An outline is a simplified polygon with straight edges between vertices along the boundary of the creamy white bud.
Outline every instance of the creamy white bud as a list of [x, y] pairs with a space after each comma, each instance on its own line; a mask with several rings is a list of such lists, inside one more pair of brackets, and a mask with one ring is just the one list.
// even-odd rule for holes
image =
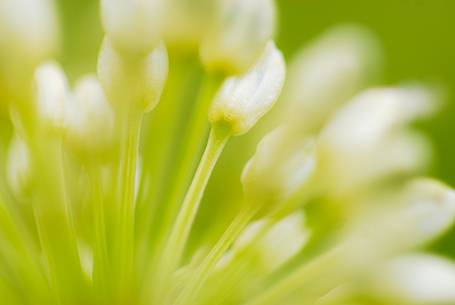
[[372, 89], [365, 91], [357, 96], [347, 105], [337, 112], [324, 131], [323, 138], [340, 148], [346, 148], [351, 147], [362, 148], [376, 143], [385, 136], [392, 129], [407, 124], [413, 119], [424, 116], [431, 113], [434, 102], [431, 95], [422, 88], [386, 88], [382, 89]]
[[300, 213], [294, 213], [284, 218], [272, 226], [263, 237], [259, 238], [258, 242], [252, 244], [252, 241], [266, 224], [266, 220], [260, 220], [253, 223], [248, 226], [239, 237], [233, 246], [232, 251], [233, 258], [237, 251], [247, 247], [249, 248], [254, 247], [253, 251], [255, 256], [258, 260], [257, 262], [265, 272], [271, 272], [279, 267], [299, 252], [305, 245], [309, 237], [310, 233], [305, 224], [304, 214]]
[[313, 139], [297, 139], [288, 135], [286, 127], [279, 127], [264, 137], [259, 144], [254, 156], [249, 160], [242, 173], [242, 182], [246, 199], [249, 203], [252, 202], [256, 204], [263, 205], [261, 209], [271, 209], [276, 208], [276, 205], [284, 202], [297, 192], [302, 187], [314, 170], [316, 161], [314, 154], [314, 150], [315, 144]]
[[151, 111], [158, 103], [162, 93], [167, 78], [168, 70], [168, 62], [167, 51], [164, 45], [161, 44], [145, 57], [131, 61], [127, 60], [118, 53], [112, 46], [108, 39], [105, 39], [100, 52], [98, 63], [98, 76], [110, 102], [113, 103], [115, 108], [135, 107], [140, 110], [146, 112]]
[[323, 170], [334, 191], [354, 190], [360, 185], [365, 185], [376, 179], [380, 179], [398, 173], [407, 172], [422, 168], [427, 163], [429, 154], [429, 146], [426, 140], [408, 131], [406, 126], [415, 118], [426, 116], [432, 112], [435, 105], [435, 101], [431, 93], [421, 88], [409, 88], [370, 89], [360, 94], [337, 112], [321, 133], [318, 144], [318, 157], [321, 161]]
[[161, 34], [163, 11], [163, 1], [161, 0], [102, 0], [101, 3], [102, 21], [107, 35], [114, 46], [119, 51], [131, 54], [146, 54], [152, 51], [160, 42], [161, 38]]
[[212, 71], [221, 71], [227, 74], [238, 74], [243, 73], [251, 67], [260, 56], [265, 46], [269, 40], [273, 38], [275, 26], [275, 9], [273, 0], [252, 0], [248, 1], [240, 0], [222, 0], [217, 2], [217, 9], [213, 27], [201, 44], [200, 51], [200, 56], [202, 61], [207, 68]]
[[36, 66], [53, 55], [57, 49], [58, 41], [58, 24], [54, 8], [53, 0], [1, 0], [0, 6], [0, 98], [5, 100], [1, 102], [19, 101], [30, 100], [31, 90], [30, 85]]
[[259, 119], [272, 108], [280, 93], [285, 79], [285, 65], [283, 57], [281, 53], [276, 47], [273, 42], [269, 42], [260, 58], [254, 67], [249, 70], [246, 74], [236, 77], [230, 77], [225, 80], [216, 96], [209, 113], [209, 118], [212, 124], [217, 124], [224, 125], [229, 128], [233, 135], [240, 135], [245, 133], [254, 126]]
[[449, 229], [453, 225], [455, 218], [455, 191], [438, 181], [429, 179], [418, 179], [411, 183], [404, 198], [409, 202], [408, 212], [415, 220], [415, 227], [412, 231], [412, 234], [415, 234], [415, 243], [425, 243], [434, 239]]
[[308, 131], [318, 131], [340, 104], [345, 102], [377, 77], [380, 61], [380, 50], [374, 36], [365, 29], [354, 26], [340, 26], [329, 30], [318, 39], [302, 49], [291, 62], [289, 70], [288, 80], [283, 91], [283, 110], [282, 116], [286, 116], [287, 119], [291, 118], [293, 124], [303, 132]]
[[382, 199], [383, 204], [362, 215], [354, 221], [348, 235], [350, 239], [345, 250], [347, 260], [354, 266], [364, 266], [417, 247], [421, 247], [436, 239], [453, 225], [455, 218], [455, 191], [437, 181], [429, 179], [418, 179], [411, 182], [398, 196]]
[[213, 13], [216, 7], [218, 1], [208, 0], [165, 0], [165, 25], [163, 30], [166, 43], [171, 46], [183, 50], [188, 49], [193, 50], [197, 50], [201, 41], [206, 34], [212, 27]]
[[98, 80], [95, 76], [89, 75], [78, 81], [75, 88], [73, 96], [65, 114], [67, 123], [66, 129], [67, 133], [66, 138], [70, 145], [78, 151], [87, 153], [104, 152], [112, 148], [114, 132], [114, 114], [112, 109], [106, 98], [103, 90]]
[[68, 104], [69, 94], [69, 86], [64, 72], [58, 64], [51, 62], [40, 65], [37, 69], [35, 73], [36, 104], [38, 117], [46, 129], [47, 128], [58, 130], [65, 127], [65, 110]]
[[16, 135], [13, 138], [9, 147], [7, 162], [7, 177], [8, 183], [11, 189], [15, 195], [20, 196], [25, 196], [29, 193], [32, 176], [31, 162], [29, 149], [27, 145], [23, 139], [20, 136]]
[[22, 65], [27, 64], [35, 65], [48, 56], [55, 50], [57, 43], [58, 27], [53, 0], [2, 0], [0, 3], [0, 58], [6, 65], [11, 64], [7, 61], [13, 60], [14, 64]]
[[445, 258], [427, 254], [421, 254], [417, 253], [397, 257], [392, 259], [379, 267], [373, 274], [368, 284], [369, 288], [369, 293], [379, 299], [393, 303], [399, 302], [400, 303], [423, 305], [432, 304], [436, 305], [441, 304], [451, 304], [455, 303], [455, 264], [451, 261]]

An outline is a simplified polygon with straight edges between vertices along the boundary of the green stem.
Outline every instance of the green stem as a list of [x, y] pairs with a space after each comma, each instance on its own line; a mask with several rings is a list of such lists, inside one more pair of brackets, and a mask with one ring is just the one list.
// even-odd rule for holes
[[106, 281], [108, 281], [107, 273], [109, 260], [107, 245], [107, 239], [105, 218], [104, 209], [104, 199], [101, 182], [100, 169], [98, 168], [91, 168], [89, 173], [92, 189], [92, 197], [93, 221], [95, 234], [94, 239], [94, 252], [93, 281], [96, 292], [103, 296], [106, 294]]
[[182, 207], [178, 215], [169, 237], [168, 242], [162, 254], [162, 263], [159, 269], [158, 276], [163, 277], [165, 280], [158, 284], [158, 295], [162, 295], [162, 291], [167, 288], [168, 281], [178, 266], [183, 255], [184, 250], [188, 240], [189, 234], [200, 204], [201, 200], [209, 179], [216, 163], [230, 137], [230, 132], [226, 130], [214, 127], [210, 133], [207, 145], [192, 182], [183, 202]]
[[172, 224], [177, 212], [182, 199], [190, 182], [191, 176], [196, 165], [194, 161], [196, 156], [201, 153], [200, 148], [202, 145], [201, 140], [206, 136], [208, 131], [207, 114], [208, 109], [213, 98], [213, 95], [219, 84], [219, 77], [207, 76], [204, 80], [198, 99], [195, 105], [195, 113], [193, 113], [192, 118], [188, 125], [189, 127], [184, 134], [179, 157], [173, 165], [170, 171], [176, 175], [171, 181], [168, 188], [169, 191], [164, 194], [171, 196], [164, 198], [167, 208], [167, 212], [165, 215], [164, 228], [164, 232], [168, 234], [168, 229]]
[[197, 269], [195, 274], [175, 303], [175, 305], [181, 305], [187, 302], [191, 303], [194, 299], [209, 277], [219, 260], [241, 233], [256, 212], [256, 210], [248, 208], [244, 208], [235, 218], [202, 262]]
[[350, 273], [346, 267], [339, 264], [343, 259], [338, 248], [334, 249], [306, 264], [302, 265], [292, 273], [244, 304], [247, 305], [270, 305], [278, 303], [287, 296], [299, 290], [304, 294], [305, 298], [309, 300], [308, 303], [313, 303], [317, 298], [321, 297], [343, 282]]
[[35, 166], [36, 173], [41, 173], [37, 183], [36, 199], [33, 205], [36, 224], [43, 253], [47, 263], [49, 277], [57, 299], [66, 304], [74, 304], [87, 301], [87, 295], [82, 293], [88, 289], [88, 280], [82, 268], [78, 251], [77, 240], [71, 213], [71, 209], [65, 188], [64, 166], [62, 156], [61, 144], [59, 139], [43, 139], [44, 145], [35, 141], [31, 146], [34, 153], [32, 161]]
[[120, 175], [120, 193], [119, 220], [118, 255], [119, 273], [118, 277], [120, 287], [119, 292], [128, 291], [132, 282], [132, 276], [134, 253], [134, 215], [135, 197], [136, 175], [137, 163], [139, 151], [139, 144], [142, 115], [138, 113], [127, 117], [125, 124], [125, 134], [126, 140], [124, 149], [121, 156]]

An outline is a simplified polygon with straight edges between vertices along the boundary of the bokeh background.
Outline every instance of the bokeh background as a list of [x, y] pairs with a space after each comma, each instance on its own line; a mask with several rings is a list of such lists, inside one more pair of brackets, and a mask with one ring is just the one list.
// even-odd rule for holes
[[[296, 51], [330, 27], [339, 24], [352, 23], [364, 26], [376, 34], [383, 47], [384, 55], [383, 84], [395, 84], [408, 81], [422, 81], [441, 86], [446, 92], [444, 108], [437, 116], [425, 122], [419, 123], [418, 127], [426, 133], [433, 143], [435, 156], [430, 175], [441, 179], [453, 187], [455, 186], [455, 1], [450, 0], [278, 0], [279, 18], [279, 29], [277, 35], [277, 42], [287, 58], [291, 58]], [[95, 70], [97, 54], [102, 35], [97, 0], [58, 0], [61, 12], [62, 44], [59, 58], [72, 80], [81, 75]], [[431, 247], [455, 258], [455, 229]]]

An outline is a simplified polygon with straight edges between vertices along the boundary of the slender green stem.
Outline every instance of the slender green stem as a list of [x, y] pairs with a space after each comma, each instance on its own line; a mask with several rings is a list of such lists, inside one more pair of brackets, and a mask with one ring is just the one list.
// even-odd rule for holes
[[121, 156], [120, 175], [120, 188], [119, 223], [118, 257], [119, 271], [119, 279], [121, 287], [120, 291], [128, 291], [133, 279], [132, 275], [134, 254], [134, 215], [135, 197], [136, 175], [137, 163], [139, 151], [139, 147], [140, 131], [142, 119], [142, 114], [138, 113], [127, 117], [125, 124], [125, 134], [126, 140], [124, 149]]
[[207, 145], [192, 182], [183, 202], [182, 207], [179, 213], [168, 240], [168, 242], [161, 256], [162, 260], [157, 273], [163, 280], [157, 284], [155, 294], [160, 298], [166, 291], [169, 279], [178, 266], [182, 257], [189, 235], [191, 228], [200, 205], [201, 200], [209, 179], [216, 163], [223, 150], [225, 145], [230, 137], [229, 131], [214, 127], [210, 133]]
[[222, 256], [237, 238], [257, 211], [250, 208], [245, 208], [237, 215], [223, 234], [198, 267], [193, 277], [174, 304], [179, 305], [185, 304], [186, 302], [191, 303], [200, 290], [203, 286]]
[[[247, 305], [270, 305], [278, 303], [287, 296], [301, 288], [305, 293], [305, 297], [313, 301], [324, 295], [343, 282], [349, 272], [339, 263], [341, 259], [339, 248], [336, 248], [328, 252], [306, 264], [302, 265], [289, 275], [244, 304]], [[307, 303], [313, 303], [309, 301]]]
[[40, 145], [36, 142], [32, 144], [33, 158], [34, 170], [40, 173], [40, 177], [37, 181], [39, 187], [33, 206], [41, 246], [47, 262], [48, 274], [54, 291], [61, 302], [71, 304], [81, 302], [86, 302], [87, 295], [81, 295], [82, 291], [88, 289], [88, 280], [83, 271], [80, 260], [75, 229], [72, 220], [71, 209], [65, 188], [64, 166], [62, 157], [61, 142], [57, 139], [43, 139], [45, 145]]
[[189, 123], [186, 125], [189, 127], [184, 130], [183, 141], [180, 147], [178, 157], [168, 170], [172, 175], [165, 192], [163, 200], [165, 207], [164, 219], [162, 225], [162, 235], [166, 236], [171, 228], [185, 193], [191, 181], [191, 177], [194, 172], [196, 166], [197, 158], [202, 152], [203, 140], [208, 133], [209, 125], [207, 121], [207, 112], [214, 94], [220, 83], [220, 78], [217, 76], [209, 76], [204, 78], [196, 103], [194, 107], [195, 111], [192, 115]]
[[[162, 224], [165, 220], [168, 208], [162, 197], [168, 193], [169, 187], [172, 183], [172, 177], [176, 162], [182, 152], [181, 143], [186, 138], [184, 134], [187, 127], [192, 125], [187, 121], [192, 119], [192, 111], [196, 108], [191, 101], [200, 80], [201, 70], [193, 56], [189, 57], [171, 53], [171, 63], [168, 81], [160, 103], [150, 116], [145, 135], [144, 150], [148, 157], [144, 159], [143, 167], [144, 171], [142, 176], [137, 206], [138, 265], [150, 271], [149, 265], [155, 257], [156, 249], [162, 247], [164, 231]], [[207, 121], [205, 117], [204, 124]]]
[[102, 296], [104, 296], [106, 292], [106, 282], [108, 278], [107, 274], [109, 259], [108, 255], [106, 227], [104, 209], [104, 197], [101, 182], [100, 169], [92, 167], [89, 172], [92, 190], [93, 223], [95, 232], [94, 241], [94, 252], [93, 281], [96, 292]]

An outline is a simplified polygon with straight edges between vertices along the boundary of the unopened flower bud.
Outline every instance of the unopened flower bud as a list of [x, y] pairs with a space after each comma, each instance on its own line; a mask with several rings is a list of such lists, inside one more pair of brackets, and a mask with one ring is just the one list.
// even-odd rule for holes
[[74, 95], [66, 113], [67, 125], [67, 139], [73, 148], [80, 152], [93, 153], [99, 152], [103, 153], [110, 149], [112, 145], [114, 129], [114, 114], [106, 98], [103, 90], [98, 80], [95, 76], [86, 76], [76, 84]]
[[266, 220], [259, 220], [249, 225], [239, 237], [233, 246], [232, 251], [232, 256], [235, 256], [237, 251], [246, 248], [253, 252], [254, 257], [259, 260], [255, 262], [260, 264], [262, 271], [269, 272], [274, 271], [300, 251], [307, 241], [310, 234], [309, 230], [306, 228], [304, 215], [300, 212], [296, 212], [284, 218], [275, 224], [261, 237], [259, 237], [258, 242], [252, 242], [266, 224]]
[[301, 50], [293, 60], [289, 69], [288, 81], [283, 91], [284, 116], [293, 119], [292, 123], [303, 132], [317, 132], [339, 105], [345, 102], [372, 82], [377, 76], [381, 59], [379, 48], [374, 36], [365, 29], [353, 26], [340, 26], [329, 30], [314, 42]]
[[4, 60], [6, 65], [8, 60], [14, 60], [14, 63], [25, 64], [36, 64], [51, 54], [55, 49], [57, 42], [58, 29], [53, 0], [2, 0], [0, 3], [0, 59]]
[[29, 149], [25, 141], [19, 136], [15, 135], [13, 138], [9, 148], [7, 163], [7, 177], [8, 183], [11, 189], [15, 195], [20, 196], [26, 196], [29, 192], [31, 181], [32, 176], [31, 172], [30, 155]]
[[36, 98], [38, 119], [42, 122], [43, 126], [52, 130], [57, 130], [62, 129], [65, 125], [65, 113], [69, 96], [69, 86], [64, 72], [58, 64], [54, 63], [45, 63], [38, 67], [35, 73], [35, 82]]
[[152, 110], [158, 103], [164, 87], [168, 72], [168, 62], [167, 51], [163, 43], [157, 47], [145, 57], [130, 61], [126, 59], [113, 48], [109, 40], [105, 38], [100, 54], [98, 64], [98, 76], [106, 94], [110, 102], [113, 103], [115, 108], [135, 107], [141, 111], [147, 112]]
[[398, 173], [411, 171], [420, 168], [427, 163], [429, 148], [425, 140], [421, 137], [416, 136], [408, 130], [407, 125], [414, 119], [425, 116], [432, 112], [435, 105], [435, 101], [431, 93], [423, 88], [402, 88], [370, 89], [360, 94], [336, 113], [333, 118], [323, 130], [318, 142], [318, 157], [334, 192], [356, 190], [361, 185], [366, 185], [372, 181]]
[[51, 56], [56, 50], [58, 43], [58, 24], [53, 0], [2, 0], [0, 3], [0, 81], [2, 88], [0, 88], [0, 97], [3, 95], [10, 97], [22, 99], [29, 99], [30, 95], [29, 86], [36, 66]]
[[285, 127], [280, 127], [264, 137], [258, 146], [255, 155], [249, 160], [242, 173], [242, 182], [247, 202], [262, 205], [261, 210], [266, 210], [276, 208], [276, 205], [284, 202], [297, 192], [307, 180], [312, 173], [315, 167], [314, 146], [314, 141], [311, 139], [298, 140], [289, 138]]
[[165, 18], [164, 35], [166, 43], [171, 46], [183, 50], [187, 49], [192, 50], [197, 50], [203, 38], [212, 26], [213, 13], [216, 7], [218, 1], [208, 0], [165, 0]]
[[377, 270], [370, 276], [367, 282], [368, 292], [375, 298], [390, 303], [423, 304], [451, 304], [455, 303], [455, 264], [449, 260], [442, 257], [426, 254], [420, 254], [416, 253], [397, 257], [379, 266]]
[[414, 227], [411, 233], [415, 236], [414, 241], [417, 244], [423, 244], [433, 240], [449, 229], [453, 224], [455, 220], [455, 191], [447, 186], [438, 181], [429, 179], [417, 179], [410, 184], [404, 195], [404, 200], [408, 202], [408, 212], [414, 220]]
[[413, 181], [401, 192], [395, 198], [391, 197], [387, 199], [393, 204], [378, 207], [363, 215], [353, 227], [351, 233], [352, 241], [346, 249], [354, 264], [358, 264], [362, 261], [368, 265], [373, 260], [382, 259], [410, 249], [423, 246], [433, 241], [450, 228], [455, 220], [455, 191], [437, 181], [429, 179], [418, 179]]
[[252, 0], [248, 1], [240, 0], [222, 0], [217, 2], [218, 5], [213, 28], [202, 42], [200, 52], [201, 60], [209, 70], [221, 71], [227, 74], [238, 74], [243, 73], [251, 67], [260, 56], [268, 41], [273, 38], [275, 26], [275, 9], [273, 0]]
[[114, 46], [118, 51], [133, 55], [142, 54], [146, 54], [150, 52], [159, 44], [161, 37], [162, 18], [163, 14], [162, 8], [163, 0], [149, 0], [145, 1], [141, 0], [101, 0], [101, 8], [103, 24], [107, 35]]
[[271, 109], [281, 92], [285, 77], [285, 65], [283, 57], [281, 53], [276, 47], [273, 42], [269, 42], [257, 63], [244, 75], [235, 77], [231, 77], [225, 80], [216, 96], [209, 113], [209, 118], [212, 124], [218, 124], [227, 127], [233, 135], [240, 135], [245, 133], [253, 127], [259, 119]]

